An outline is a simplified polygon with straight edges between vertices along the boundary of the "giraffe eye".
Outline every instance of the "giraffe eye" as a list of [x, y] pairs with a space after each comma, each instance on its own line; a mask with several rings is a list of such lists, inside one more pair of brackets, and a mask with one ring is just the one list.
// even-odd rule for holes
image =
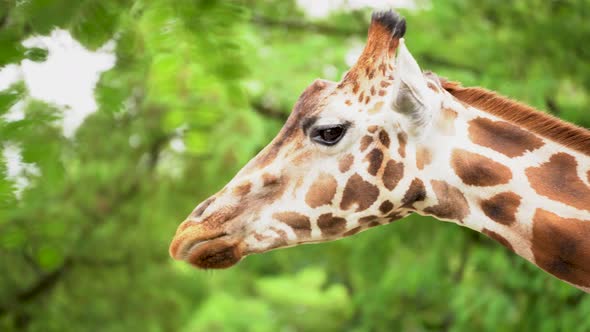
[[318, 143], [323, 145], [330, 146], [334, 145], [340, 141], [346, 132], [347, 126], [345, 125], [326, 125], [324, 126], [318, 126], [312, 130], [310, 136], [312, 140]]

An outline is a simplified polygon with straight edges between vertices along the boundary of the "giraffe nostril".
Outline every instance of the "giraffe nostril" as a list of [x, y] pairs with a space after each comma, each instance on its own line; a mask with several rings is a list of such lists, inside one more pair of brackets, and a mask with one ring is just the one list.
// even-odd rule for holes
[[200, 217], [209, 206], [214, 202], [216, 198], [215, 197], [211, 197], [209, 198], [200, 204], [198, 206], [191, 214], [191, 217], [196, 218]]

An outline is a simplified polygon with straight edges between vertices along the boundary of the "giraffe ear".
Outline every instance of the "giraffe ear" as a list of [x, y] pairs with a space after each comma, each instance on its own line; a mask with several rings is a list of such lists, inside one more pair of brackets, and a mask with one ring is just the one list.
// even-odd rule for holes
[[422, 132], [427, 125], [431, 122], [432, 116], [432, 112], [428, 100], [430, 96], [429, 89], [419, 66], [407, 48], [403, 37], [400, 42], [396, 59], [393, 100], [393, 109], [398, 112], [407, 116], [411, 126], [411, 131], [418, 133]]

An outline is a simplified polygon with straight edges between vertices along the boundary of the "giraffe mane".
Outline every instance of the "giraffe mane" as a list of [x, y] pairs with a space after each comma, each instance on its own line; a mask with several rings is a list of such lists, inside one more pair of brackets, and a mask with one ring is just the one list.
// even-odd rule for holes
[[443, 88], [460, 101], [484, 111], [492, 114], [500, 118], [529, 130], [532, 132], [587, 155], [590, 155], [590, 131], [586, 129], [564, 121], [556, 117], [538, 110], [522, 103], [500, 95], [495, 92], [479, 87], [464, 87], [458, 82], [451, 81], [441, 78], [440, 79]]

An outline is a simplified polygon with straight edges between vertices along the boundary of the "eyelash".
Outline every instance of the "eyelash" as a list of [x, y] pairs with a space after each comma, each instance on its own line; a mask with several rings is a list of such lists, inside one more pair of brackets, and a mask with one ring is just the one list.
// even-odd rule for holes
[[339, 124], [337, 125], [328, 125], [318, 126], [312, 129], [310, 133], [310, 139], [319, 144], [326, 146], [332, 146], [337, 144], [345, 135], [348, 128], [348, 124]]

